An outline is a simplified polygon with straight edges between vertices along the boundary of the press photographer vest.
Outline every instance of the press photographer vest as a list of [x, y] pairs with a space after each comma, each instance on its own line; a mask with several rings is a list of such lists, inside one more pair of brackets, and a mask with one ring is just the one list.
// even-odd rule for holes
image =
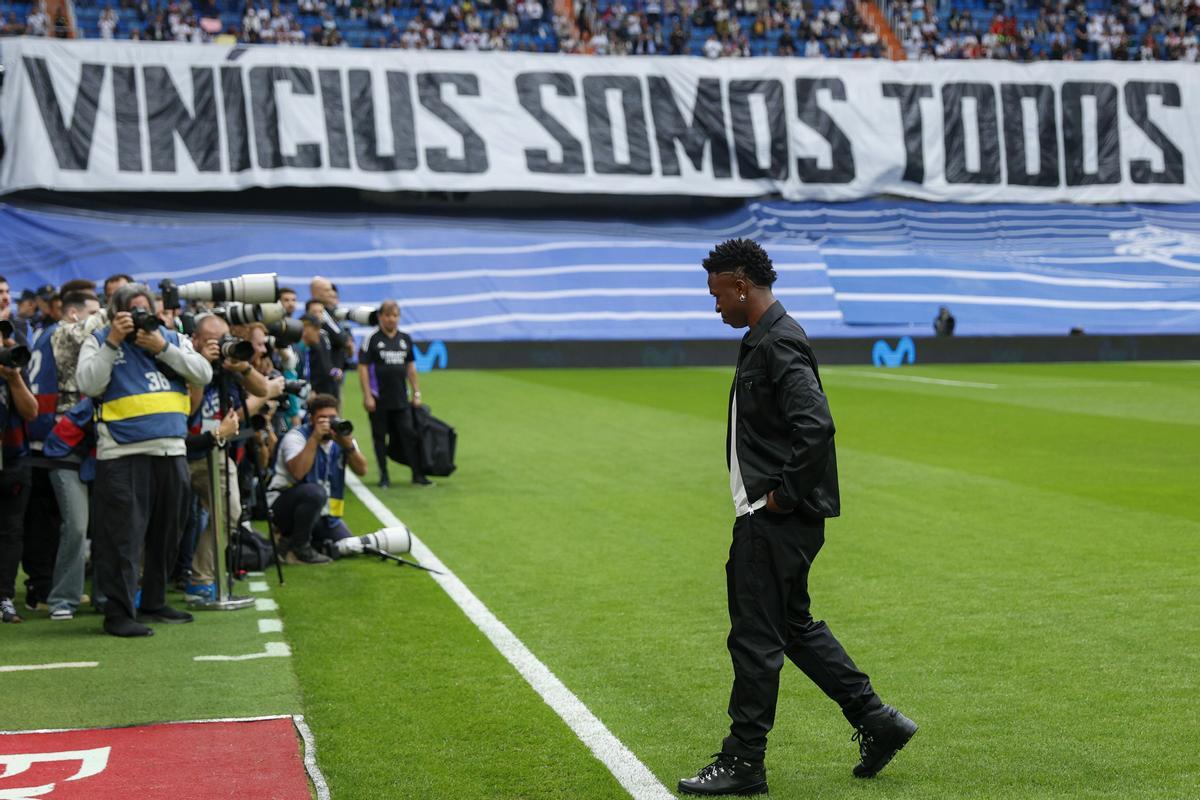
[[55, 322], [33, 334], [31, 345], [31, 358], [28, 368], [29, 387], [37, 402], [38, 414], [35, 419], [27, 423], [26, 432], [32, 450], [42, 450], [42, 444], [55, 425], [58, 396], [58, 375], [56, 362], [51, 344], [51, 337], [60, 324]]
[[[344, 508], [345, 474], [345, 461], [342, 449], [337, 442], [331, 440], [328, 455], [322, 447], [318, 447], [313, 465], [303, 482], [321, 484], [326, 488], [328, 499], [324, 514], [339, 518], [343, 516]], [[299, 429], [306, 439], [312, 434], [312, 426], [310, 422]]]
[[[106, 424], [109, 433], [118, 444], [127, 444], [161, 438], [185, 438], [187, 434], [187, 416], [190, 409], [190, 401], [185, 382], [178, 376], [165, 374], [151, 355], [139, 347], [123, 342], [113, 367], [108, 385], [96, 404], [96, 420]], [[159, 331], [170, 345], [179, 346], [179, 334], [160, 326]], [[103, 348], [109, 331], [107, 327], [93, 334]]]

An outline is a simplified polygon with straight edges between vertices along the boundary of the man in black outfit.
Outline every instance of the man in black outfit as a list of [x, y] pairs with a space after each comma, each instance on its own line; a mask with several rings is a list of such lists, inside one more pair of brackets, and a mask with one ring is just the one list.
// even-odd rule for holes
[[736, 516], [726, 573], [731, 630], [727, 641], [735, 672], [729, 707], [730, 732], [714, 762], [678, 784], [681, 792], [700, 795], [758, 794], [768, 791], [764, 761], [767, 736], [773, 725], [784, 655], [837, 704], [856, 731], [861, 760], [852, 773], [857, 777], [872, 778], [916, 732], [917, 725], [881, 700], [823, 621], [814, 621], [809, 609], [808, 572], [824, 541], [824, 519], [840, 514], [833, 423], [820, 380], [816, 360], [805, 333], [774, 298], [771, 288], [777, 277], [767, 253], [754, 241], [737, 239], [719, 244], [704, 261], [709, 289], [723, 322], [734, 328], [751, 328], [742, 341], [730, 399], [726, 448]]
[[[358, 367], [365, 408], [370, 417], [374, 450], [380, 471], [380, 488], [390, 487], [388, 471], [388, 440], [398, 442], [412, 471], [412, 483], [428, 487], [433, 484], [421, 471], [420, 442], [415, 428], [413, 408], [421, 405], [421, 399], [412, 338], [399, 330], [400, 308], [394, 300], [386, 300], [378, 310], [379, 327], [362, 344]], [[406, 380], [413, 390], [411, 406], [408, 399]]]

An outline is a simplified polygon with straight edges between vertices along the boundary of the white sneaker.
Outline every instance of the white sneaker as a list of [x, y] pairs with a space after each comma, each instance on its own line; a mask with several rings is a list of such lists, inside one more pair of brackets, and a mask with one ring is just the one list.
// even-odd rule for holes
[[53, 610], [50, 615], [50, 620], [73, 620], [75, 612], [69, 608], [59, 608]]

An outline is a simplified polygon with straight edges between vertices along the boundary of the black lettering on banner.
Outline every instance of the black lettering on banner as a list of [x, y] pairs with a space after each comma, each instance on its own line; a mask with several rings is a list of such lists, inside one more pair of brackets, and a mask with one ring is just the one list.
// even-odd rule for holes
[[260, 66], [251, 69], [250, 81], [259, 168], [277, 168], [282, 167], [314, 169], [322, 166], [320, 145], [314, 142], [296, 143], [296, 155], [283, 155], [280, 140], [276, 83], [287, 82], [293, 95], [314, 96], [314, 85], [311, 71], [307, 68], [284, 66]]
[[[1001, 88], [1005, 156], [1007, 171], [1007, 182], [1011, 185], [1054, 187], [1060, 185], [1057, 130], [1054, 87], [1047, 84], [1022, 84], [1002, 83]], [[1028, 172], [1027, 153], [1024, 128], [1025, 107], [1022, 98], [1034, 98], [1039, 158], [1037, 172]]]
[[117, 150], [118, 170], [125, 172], [141, 172], [143, 168], [141, 146], [141, 135], [139, 105], [136, 86], [136, 68], [129, 66], [113, 66], [112, 73], [115, 127]]
[[[582, 78], [589, 137], [592, 153], [593, 168], [597, 174], [623, 174], [650, 175], [653, 170], [640, 80], [635, 76], [607, 75], [593, 75]], [[621, 104], [629, 155], [629, 163], [617, 163], [613, 135], [613, 123], [608, 110], [607, 93], [611, 89], [621, 93]]]
[[920, 184], [924, 183], [923, 121], [920, 100], [933, 97], [932, 85], [926, 84], [882, 83], [882, 92], [884, 97], [893, 98], [899, 101], [905, 148], [905, 169], [902, 177], [902, 181]]
[[442, 84], [454, 86], [459, 96], [479, 96], [479, 82], [476, 75], [469, 73], [453, 73], [435, 72], [418, 74], [417, 80], [419, 97], [422, 105], [459, 134], [463, 141], [463, 157], [451, 159], [445, 147], [425, 148], [426, 163], [431, 171], [442, 173], [484, 173], [489, 168], [485, 142], [463, 117], [448, 104], [442, 96]]
[[809, 183], [845, 184], [853, 181], [856, 171], [852, 143], [828, 112], [821, 108], [817, 100], [817, 91], [824, 89], [829, 90], [833, 100], [845, 102], [846, 93], [843, 81], [837, 78], [798, 78], [795, 85], [799, 119], [829, 142], [831, 149], [832, 164], [830, 169], [823, 169], [818, 166], [818, 159], [814, 157], [798, 157], [797, 162], [798, 175], [801, 181]]
[[731, 178], [731, 159], [726, 132], [721, 85], [719, 79], [703, 78], [698, 81], [696, 99], [689, 124], [685, 122], [667, 78], [659, 76], [649, 76], [648, 83], [651, 111], [662, 174], [666, 176], [677, 176], [681, 174], [676, 142], [683, 146], [684, 153], [697, 171], [704, 171], [704, 154], [706, 147], [711, 148], [713, 178]]
[[[942, 88], [945, 158], [945, 176], [948, 183], [995, 184], [1000, 182], [1000, 149], [997, 125], [994, 88], [989, 83], [946, 83]], [[977, 137], [979, 152], [979, 169], [973, 172], [967, 169], [965, 138], [962, 109], [965, 98], [974, 98], [976, 102]]]
[[1181, 94], [1178, 84], [1171, 82], [1128, 81], [1124, 88], [1126, 110], [1131, 119], [1163, 153], [1163, 171], [1154, 171], [1150, 159], [1131, 159], [1130, 164], [1130, 175], [1133, 182], [1139, 184], [1184, 184], [1185, 179], [1183, 154], [1161, 129], [1150, 120], [1147, 98], [1152, 94], [1161, 97], [1163, 107], [1176, 108], [1181, 107]]
[[106, 68], [104, 64], [83, 63], [70, 125], [65, 124], [54, 86], [45, 59], [25, 56], [22, 60], [36, 98], [43, 123], [60, 169], [69, 170], [87, 170], [101, 88]]
[[221, 74], [221, 91], [223, 100], [229, 169], [233, 172], [241, 172], [251, 168], [248, 119], [242, 68], [235, 66], [224, 66], [220, 68]]
[[556, 72], [519, 73], [515, 80], [520, 105], [555, 139], [562, 150], [562, 161], [552, 161], [547, 150], [540, 148], [525, 148], [526, 167], [530, 172], [550, 174], [585, 174], [585, 168], [582, 144], [554, 117], [546, 111], [542, 103], [541, 87], [547, 85], [552, 86], [558, 96], [575, 97], [577, 93], [573, 79], [568, 73]]
[[349, 147], [345, 117], [341, 70], [331, 69], [320, 69], [318, 73], [328, 145], [328, 158], [330, 167], [335, 168], [348, 169], [350, 165]]
[[408, 73], [388, 70], [386, 74], [390, 119], [394, 140], [394, 155], [379, 154], [379, 140], [376, 129], [371, 71], [362, 69], [349, 70], [349, 83], [351, 120], [354, 142], [355, 159], [360, 169], [372, 172], [387, 172], [401, 170], [416, 170], [418, 163], [411, 91]]
[[[1077, 186], [1121, 183], [1118, 94], [1116, 86], [1106, 82], [1079, 82], [1063, 82], [1062, 91], [1063, 139], [1066, 180], [1067, 186]], [[1085, 96], [1095, 97], [1096, 107], [1097, 170], [1093, 173], [1085, 172], [1085, 163], [1082, 100]]]
[[191, 67], [193, 112], [189, 113], [167, 69], [160, 66], [144, 66], [142, 74], [149, 131], [150, 166], [153, 172], [176, 172], [175, 147], [175, 135], [178, 134], [199, 172], [220, 172], [219, 131], [212, 69], [205, 67]]
[[[786, 180], [788, 172], [787, 125], [783, 85], [779, 80], [734, 80], [729, 82], [729, 99], [735, 150], [739, 176], [744, 179], [770, 178], [776, 180]], [[766, 105], [770, 140], [770, 166], [764, 170], [758, 161], [755, 131], [749, 100], [752, 95], [762, 95]]]

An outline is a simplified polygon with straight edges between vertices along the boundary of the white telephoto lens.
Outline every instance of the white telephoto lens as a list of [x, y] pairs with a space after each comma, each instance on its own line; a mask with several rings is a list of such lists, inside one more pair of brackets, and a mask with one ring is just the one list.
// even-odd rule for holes
[[373, 535], [379, 543], [378, 549], [388, 553], [397, 554], [409, 553], [411, 546], [411, 533], [407, 527], [403, 526], [384, 528]]
[[286, 315], [286, 311], [282, 303], [275, 302], [273, 303], [264, 303], [258, 306], [259, 313], [258, 320], [266, 324], [273, 323], [284, 319]]
[[352, 537], [335, 541], [336, 547], [340, 555], [354, 555], [363, 553], [363, 537]]
[[229, 281], [233, 286], [232, 299], [248, 303], [274, 303], [278, 298], [277, 282], [275, 273], [246, 275]]

